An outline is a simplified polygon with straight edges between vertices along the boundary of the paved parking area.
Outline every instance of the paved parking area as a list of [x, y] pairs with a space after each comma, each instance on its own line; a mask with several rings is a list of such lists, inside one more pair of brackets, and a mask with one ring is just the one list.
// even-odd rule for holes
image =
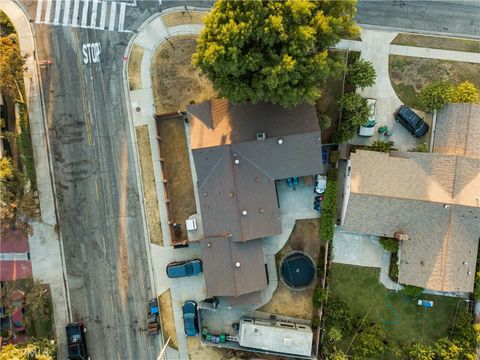
[[[390, 82], [389, 69], [389, 62], [390, 44], [397, 34], [396, 32], [377, 31], [368, 29], [363, 29], [362, 34], [362, 43], [361, 58], [372, 62], [377, 74], [376, 82], [373, 87], [369, 87], [359, 92], [363, 97], [376, 99], [376, 119], [377, 123], [376, 130], [380, 127], [386, 125], [388, 129], [393, 131], [392, 136], [387, 137], [377, 132], [371, 137], [366, 138], [357, 136], [350, 143], [357, 145], [370, 145], [374, 140], [389, 141], [393, 141], [394, 147], [399, 150], [410, 150], [415, 148], [417, 144], [426, 142], [428, 145], [430, 141], [430, 131], [426, 136], [421, 139], [414, 138], [402, 125], [396, 122], [393, 115], [403, 103], [397, 96]], [[420, 116], [424, 117], [426, 122], [430, 125], [432, 120], [430, 115], [422, 112], [417, 112]]]

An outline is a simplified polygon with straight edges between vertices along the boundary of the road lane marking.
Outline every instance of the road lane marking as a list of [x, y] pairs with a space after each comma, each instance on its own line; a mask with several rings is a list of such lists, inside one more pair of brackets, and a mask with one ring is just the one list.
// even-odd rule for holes
[[37, 5], [36, 16], [35, 21], [36, 23], [40, 23], [41, 19], [43, 4], [43, 0], [38, 0]]
[[45, 15], [45, 23], [50, 23], [51, 11], [52, 4], [52, 0], [47, 0], [47, 5]]
[[[98, 183], [97, 179], [95, 179], [95, 183], [96, 193], [97, 200], [99, 200], [99, 192]], [[104, 238], [103, 241], [105, 241]]]
[[72, 21], [72, 25], [73, 27], [77, 27], [78, 25], [78, 20], [79, 6], [80, 0], [74, 0], [74, 5]]
[[118, 30], [121, 32], [123, 32], [124, 28], [125, 14], [126, 7], [126, 3], [124, 2], [123, 1], [120, 5], [120, 9], [119, 20]]
[[96, 28], [97, 13], [98, 1], [99, 0], [93, 0], [92, 7], [92, 13], [91, 17], [90, 26], [92, 28]]
[[102, 236], [103, 246], [104, 254], [106, 257], [106, 244], [104, 236]]
[[117, 4], [116, 2], [112, 2], [110, 6], [109, 23], [109, 29], [110, 31], [114, 31], [116, 15], [116, 10]]
[[71, 0], [64, 0], [65, 2], [64, 14], [63, 19], [62, 25], [67, 26], [68, 26], [70, 13]]
[[62, 2], [61, 0], [57, 0], [55, 4], [55, 8], [54, 17], [53, 25], [58, 25], [59, 23], [60, 13]]
[[101, 14], [100, 21], [99, 29], [105, 30], [106, 12], [107, 8], [107, 4], [106, 2], [102, 2], [101, 10]]
[[81, 21], [81, 27], [86, 27], [87, 22], [88, 18], [88, 14], [89, 0], [83, 0], [82, 18]]

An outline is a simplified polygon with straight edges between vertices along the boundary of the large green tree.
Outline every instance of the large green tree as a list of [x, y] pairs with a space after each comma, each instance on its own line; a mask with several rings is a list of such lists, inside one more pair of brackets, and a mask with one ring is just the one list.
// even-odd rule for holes
[[362, 89], [375, 85], [376, 76], [376, 72], [373, 66], [372, 62], [363, 59], [359, 59], [348, 67], [348, 78], [351, 84], [356, 86]]
[[341, 68], [341, 61], [329, 56], [328, 49], [333, 46], [343, 37], [356, 35], [358, 29], [353, 19], [356, 10], [354, 1], [317, 1], [297, 0], [275, 1], [235, 1], [219, 0], [215, 4], [210, 14], [206, 17], [205, 26], [198, 41], [197, 51], [192, 58], [193, 65], [209, 78], [220, 95], [228, 98], [236, 103], [267, 101], [289, 107], [304, 102], [313, 103], [320, 95], [319, 87], [333, 71]]
[[441, 108], [449, 102], [451, 102], [454, 91], [454, 87], [449, 82], [443, 81], [439, 81], [427, 85], [422, 88], [420, 94], [420, 100], [423, 106], [427, 111], [432, 112]]

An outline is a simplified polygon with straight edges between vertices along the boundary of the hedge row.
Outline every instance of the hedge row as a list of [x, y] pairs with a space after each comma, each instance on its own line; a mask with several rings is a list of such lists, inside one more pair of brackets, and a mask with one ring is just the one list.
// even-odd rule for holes
[[322, 208], [322, 212], [320, 224], [320, 236], [321, 240], [325, 242], [329, 242], [333, 240], [334, 231], [336, 215], [336, 207], [337, 187], [336, 174], [329, 174], [326, 189], [324, 193], [324, 199]]

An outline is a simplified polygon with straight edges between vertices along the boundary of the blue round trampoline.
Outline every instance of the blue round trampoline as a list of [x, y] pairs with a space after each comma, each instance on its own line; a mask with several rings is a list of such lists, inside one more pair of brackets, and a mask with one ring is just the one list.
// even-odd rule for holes
[[312, 258], [304, 252], [299, 251], [295, 251], [289, 253], [282, 258], [280, 265], [280, 277], [283, 283], [289, 288], [296, 291], [304, 290], [312, 284], [316, 276], [316, 267]]

